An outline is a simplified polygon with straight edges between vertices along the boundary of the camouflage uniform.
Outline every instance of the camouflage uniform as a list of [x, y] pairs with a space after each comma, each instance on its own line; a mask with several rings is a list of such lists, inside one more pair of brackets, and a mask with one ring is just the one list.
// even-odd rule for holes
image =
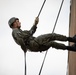
[[58, 49], [64, 49], [62, 50], [66, 49], [66, 46], [63, 44], [54, 42], [54, 40], [65, 41], [67, 41], [67, 37], [65, 36], [53, 33], [54, 34], [47, 34], [41, 35], [37, 37], [33, 37], [33, 35], [35, 32], [37, 27], [34, 25], [33, 25], [31, 29], [27, 31], [28, 30], [22, 31], [22, 30], [17, 28], [13, 29], [12, 34], [13, 37], [16, 43], [20, 45], [24, 52], [26, 52], [28, 48], [30, 51], [36, 52], [41, 51], [39, 52], [47, 50], [51, 47]]

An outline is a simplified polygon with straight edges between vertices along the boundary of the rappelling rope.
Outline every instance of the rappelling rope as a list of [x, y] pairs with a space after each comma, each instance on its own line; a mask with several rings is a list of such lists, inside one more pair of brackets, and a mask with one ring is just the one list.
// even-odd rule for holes
[[46, 0], [44, 0], [44, 1], [39, 12], [37, 17], [39, 17], [43, 8], [44, 4], [45, 4]]
[[27, 75], [26, 72], [26, 52], [24, 52], [24, 56], [25, 60], [24, 63], [25, 61], [25, 75]]
[[[56, 27], [57, 22], [60, 14], [61, 10], [64, 0], [62, 0], [60, 8], [58, 12], [57, 16], [53, 29], [52, 33], [54, 33], [54, 31]], [[40, 69], [39, 74], [40, 75], [44, 64], [45, 60], [48, 50], [47, 50], [44, 57], [42, 64]], [[40, 14], [39, 12], [39, 14], [38, 17]]]

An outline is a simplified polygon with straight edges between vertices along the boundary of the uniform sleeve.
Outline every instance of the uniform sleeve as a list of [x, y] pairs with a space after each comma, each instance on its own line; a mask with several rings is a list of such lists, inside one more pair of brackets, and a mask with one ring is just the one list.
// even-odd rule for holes
[[33, 25], [29, 31], [32, 36], [35, 32], [37, 28], [36, 25]]

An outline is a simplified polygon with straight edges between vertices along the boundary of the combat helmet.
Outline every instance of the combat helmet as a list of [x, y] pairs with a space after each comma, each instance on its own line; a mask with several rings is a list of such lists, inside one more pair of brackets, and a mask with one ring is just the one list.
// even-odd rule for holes
[[14, 17], [13, 17], [9, 19], [8, 23], [10, 27], [11, 29], [13, 25], [13, 24], [16, 20], [20, 20], [18, 18]]

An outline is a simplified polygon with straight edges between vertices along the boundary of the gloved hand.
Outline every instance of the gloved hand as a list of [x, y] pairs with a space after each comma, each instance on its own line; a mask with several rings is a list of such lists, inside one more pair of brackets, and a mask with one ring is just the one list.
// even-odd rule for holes
[[39, 18], [37, 16], [35, 19], [34, 25], [37, 25], [39, 21]]

